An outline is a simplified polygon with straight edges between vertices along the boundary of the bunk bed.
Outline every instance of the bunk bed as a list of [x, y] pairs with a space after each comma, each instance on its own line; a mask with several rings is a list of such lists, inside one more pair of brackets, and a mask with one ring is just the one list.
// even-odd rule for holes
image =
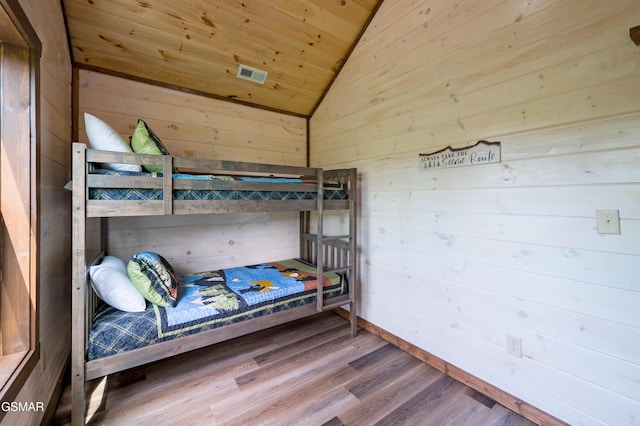
[[[356, 335], [356, 221], [357, 169], [325, 170], [319, 168], [273, 165], [158, 155], [115, 152], [90, 149], [82, 143], [73, 143], [72, 150], [72, 352], [71, 358], [72, 424], [84, 424], [86, 405], [85, 382], [110, 374], [329, 310], [348, 306], [351, 336]], [[99, 327], [103, 318], [129, 314], [110, 307], [100, 300], [90, 282], [89, 271], [92, 266], [99, 265], [108, 255], [108, 217], [207, 214], [266, 211], [296, 211], [300, 217], [300, 258], [244, 267], [252, 271], [263, 270], [304, 281], [302, 291], [278, 296], [275, 302], [264, 302], [267, 307], [264, 315], [254, 312], [236, 312], [232, 319], [216, 318], [202, 327], [192, 327], [190, 332], [166, 332], [147, 340], [152, 343], [128, 348], [108, 348], [112, 352], [100, 350], [109, 344], [100, 343]], [[324, 235], [325, 210], [343, 210], [348, 217], [348, 232], [343, 235]], [[179, 285], [227, 279], [234, 272], [226, 270], [184, 275]], [[140, 315], [163, 322], [174, 308], [160, 308], [151, 303]], [[139, 165], [155, 172], [114, 172], [100, 166], [112, 163]], [[95, 221], [100, 225], [96, 244], [88, 239], [88, 221]], [[262, 282], [251, 275], [251, 283]], [[163, 328], [154, 323], [153, 328]]]

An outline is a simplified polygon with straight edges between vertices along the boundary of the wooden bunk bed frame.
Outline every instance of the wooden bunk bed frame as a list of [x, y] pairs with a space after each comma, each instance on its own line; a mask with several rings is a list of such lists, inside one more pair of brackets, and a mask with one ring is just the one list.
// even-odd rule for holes
[[[356, 291], [357, 287], [356, 230], [357, 170], [353, 169], [324, 171], [320, 168], [273, 165], [167, 156], [122, 153], [94, 150], [81, 143], [74, 143], [72, 149], [72, 339], [71, 355], [72, 425], [84, 424], [86, 407], [85, 382], [110, 374], [193, 350], [343, 306], [349, 306], [351, 335], [355, 336], [357, 328]], [[300, 211], [300, 258], [317, 265], [317, 304], [310, 304], [229, 325], [95, 360], [86, 361], [86, 347], [88, 336], [99, 301], [88, 280], [88, 266], [100, 262], [107, 253], [107, 218], [126, 216], [208, 214], [265, 211]], [[174, 190], [182, 189], [253, 190], [260, 191], [277, 190], [283, 190], [313, 192], [318, 194], [315, 200], [213, 201], [175, 201], [172, 196]], [[210, 180], [173, 179], [171, 174], [174, 169], [204, 172], [209, 174], [273, 176], [304, 176], [309, 183], [280, 183]], [[137, 201], [95, 200], [89, 199], [89, 189], [102, 187], [113, 188], [162, 188], [162, 201]], [[117, 163], [162, 166], [162, 177], [107, 176], [90, 173], [96, 163]], [[349, 294], [331, 299], [324, 299], [322, 291], [323, 274], [328, 271], [346, 273], [349, 284]], [[324, 210], [347, 210], [349, 219], [349, 230], [347, 235], [327, 236], [323, 234]], [[347, 185], [348, 199], [331, 200], [324, 199], [324, 180], [340, 180]], [[100, 218], [99, 249], [89, 258], [87, 242], [87, 218]], [[313, 221], [315, 233], [309, 233]], [[310, 212], [315, 212], [313, 220]]]

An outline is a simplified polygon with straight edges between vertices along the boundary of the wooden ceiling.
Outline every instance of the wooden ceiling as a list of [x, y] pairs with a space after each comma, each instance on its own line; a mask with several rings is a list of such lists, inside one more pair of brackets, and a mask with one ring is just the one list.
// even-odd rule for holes
[[[243, 0], [63, 0], [74, 64], [82, 68], [92, 69], [176, 88], [309, 117], [321, 99], [382, 0]], [[266, 71], [268, 75], [263, 85], [235, 77], [240, 64]]]

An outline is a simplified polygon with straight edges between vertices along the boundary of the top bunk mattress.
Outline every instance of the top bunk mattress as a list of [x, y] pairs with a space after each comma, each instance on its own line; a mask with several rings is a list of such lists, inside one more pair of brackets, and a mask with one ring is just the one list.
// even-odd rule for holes
[[[193, 189], [189, 188], [173, 190], [173, 199], [183, 201], [241, 200], [245, 201], [290, 200], [315, 200], [319, 197], [317, 190], [292, 190], [291, 184], [318, 183], [311, 180], [296, 178], [242, 177], [174, 173], [171, 177], [175, 180], [211, 182], [219, 183], [220, 189]], [[163, 199], [163, 188], [125, 188], [91, 187], [89, 193], [89, 200], [117, 201], [132, 200], [150, 201]], [[324, 200], [348, 200], [349, 194], [345, 184], [339, 181], [325, 180], [323, 184]], [[132, 172], [116, 171], [105, 169], [96, 169], [91, 175], [151, 178], [163, 178], [163, 173]], [[270, 184], [261, 186], [269, 189], [236, 189], [232, 182], [251, 182], [259, 184]], [[277, 186], [282, 186], [282, 190]]]

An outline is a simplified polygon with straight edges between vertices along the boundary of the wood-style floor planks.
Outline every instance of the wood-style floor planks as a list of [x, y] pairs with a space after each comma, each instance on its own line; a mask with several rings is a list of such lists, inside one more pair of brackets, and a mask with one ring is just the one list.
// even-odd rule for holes
[[418, 392], [433, 381], [442, 376], [442, 373], [431, 367], [425, 364], [421, 363], [403, 375], [399, 376], [392, 381], [382, 385], [379, 388], [367, 395], [362, 396], [359, 403], [351, 409], [339, 415], [340, 420], [346, 425], [357, 425], [368, 426], [373, 424], [377, 421], [396, 409]]
[[447, 409], [448, 405], [441, 402], [446, 401], [448, 403], [454, 399], [456, 394], [461, 391], [464, 385], [445, 375], [443, 375], [420, 391], [397, 408], [375, 423], [375, 425], [419, 425], [421, 426], [425, 424], [425, 419], [437, 417], [439, 410]]
[[362, 377], [355, 383], [349, 387], [349, 391], [360, 400], [364, 399], [367, 395], [391, 382], [401, 375], [410, 370], [417, 365], [423, 364], [420, 361], [410, 356], [408, 358], [406, 353], [391, 345], [387, 344], [381, 348], [349, 364], [360, 372]]
[[[356, 338], [350, 338], [348, 321], [332, 313], [324, 313], [316, 316], [215, 345], [93, 381], [87, 386], [89, 398], [88, 425], [128, 424], [160, 426], [165, 425], [343, 425], [515, 425], [530, 426], [530, 422], [367, 331], [360, 330]], [[54, 425], [67, 425], [70, 421], [70, 389], [66, 388], [54, 416]]]

